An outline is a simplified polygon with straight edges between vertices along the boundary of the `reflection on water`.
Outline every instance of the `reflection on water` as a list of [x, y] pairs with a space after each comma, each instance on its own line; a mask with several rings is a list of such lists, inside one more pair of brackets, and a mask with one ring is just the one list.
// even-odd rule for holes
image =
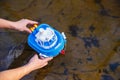
[[[41, 23], [47, 23], [55, 28], [60, 31], [66, 32], [65, 33], [67, 37], [67, 41], [66, 54], [64, 55], [60, 55], [56, 57], [51, 61], [49, 65], [41, 69], [34, 71], [28, 75], [23, 78], [22, 80], [119, 80], [120, 78], [119, 76], [120, 72], [120, 36], [120, 4], [119, 6], [120, 1], [118, 0], [110, 0], [109, 2], [105, 0], [69, 0], [71, 1], [65, 0], [47, 0], [49, 1], [41, 0], [22, 0], [18, 1], [8, 0], [4, 0], [6, 1], [1, 1], [0, 6], [1, 13], [0, 17], [5, 18], [11, 20], [18, 20], [22, 18], [30, 18], [28, 19], [36, 20]], [[3, 47], [0, 47], [0, 58], [1, 56], [0, 64], [0, 70], [3, 70], [9, 67], [10, 68], [14, 68], [25, 64], [33, 54], [34, 52], [26, 43], [27, 38], [27, 34], [22, 33], [18, 32], [10, 32], [7, 30], [1, 30], [0, 35], [0, 45]]]

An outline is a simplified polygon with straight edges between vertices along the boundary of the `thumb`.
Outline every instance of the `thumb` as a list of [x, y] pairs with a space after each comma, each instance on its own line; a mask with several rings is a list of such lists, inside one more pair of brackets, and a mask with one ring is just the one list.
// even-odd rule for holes
[[29, 28], [25, 28], [25, 30], [26, 32], [31, 33], [32, 32]]
[[45, 61], [49, 61], [53, 59], [53, 57], [49, 57], [44, 59]]

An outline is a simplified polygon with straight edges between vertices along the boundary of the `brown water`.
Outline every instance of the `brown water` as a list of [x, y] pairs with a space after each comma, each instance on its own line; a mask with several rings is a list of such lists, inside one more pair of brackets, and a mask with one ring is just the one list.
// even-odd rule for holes
[[[30, 19], [35, 20], [41, 23], [47, 23], [55, 28], [61, 32], [64, 31], [67, 37], [67, 41], [66, 54], [64, 55], [60, 55], [54, 58], [49, 64], [49, 65], [44, 68], [34, 71], [28, 75], [23, 78], [22, 80], [120, 80], [120, 65], [119, 67], [120, 61], [120, 1], [118, 0], [108, 0], [110, 1], [104, 0], [58, 0], [21, 0], [17, 1], [9, 0], [1, 0], [0, 3], [0, 17], [3, 18], [11, 20], [18, 20], [22, 18], [26, 18]], [[5, 57], [1, 59], [0, 64], [0, 70], [3, 70], [9, 68], [14, 68], [26, 64], [29, 59], [34, 52], [27, 44], [26, 42], [28, 34], [7, 30], [0, 30], [0, 37], [1, 35], [0, 42], [1, 40], [0, 45], [3, 47], [0, 47], [0, 52], [1, 56]], [[4, 52], [5, 54], [2, 53]]]

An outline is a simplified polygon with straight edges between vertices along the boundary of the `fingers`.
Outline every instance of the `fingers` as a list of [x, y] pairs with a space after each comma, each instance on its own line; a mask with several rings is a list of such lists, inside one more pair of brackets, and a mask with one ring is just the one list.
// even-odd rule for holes
[[48, 61], [49, 61], [53, 59], [53, 57], [48, 57], [50, 58], [46, 58], [43, 60]]
[[46, 63], [45, 63], [42, 65], [43, 67], [49, 64], [48, 63], [47, 61]]
[[29, 33], [33, 32], [28, 28], [26, 28], [25, 31]]
[[[21, 19], [27, 24], [25, 25], [32, 24], [38, 24], [38, 22], [27, 19]], [[30, 28], [25, 27], [25, 31], [29, 33], [33, 32], [29, 29]]]
[[37, 54], [35, 54], [30, 60], [28, 64], [30, 67], [31, 65], [32, 70], [38, 69], [43, 67], [47, 65], [49, 61], [53, 59], [51, 56], [51, 58], [49, 57], [50, 58], [39, 59]]
[[38, 22], [32, 20], [26, 19], [22, 19], [25, 21], [29, 24], [38, 24]]
[[36, 54], [33, 56], [36, 58], [38, 58], [38, 55]]
[[38, 22], [29, 20], [29, 24], [38, 24]]
[[[53, 59], [53, 57], [47, 57], [49, 58], [39, 59], [44, 61], [47, 62]], [[33, 55], [37, 58], [38, 58], [38, 55], [37, 54]]]
[[[47, 58], [42, 59], [40, 60], [49, 61], [53, 59], [53, 57], [49, 57]], [[36, 58], [38, 58], [38, 55], [36, 54], [33, 56]]]

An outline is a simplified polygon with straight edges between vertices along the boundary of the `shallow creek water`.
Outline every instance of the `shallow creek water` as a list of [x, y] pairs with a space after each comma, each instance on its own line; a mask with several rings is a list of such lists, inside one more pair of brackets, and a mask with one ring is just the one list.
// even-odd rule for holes
[[[49, 65], [41, 69], [32, 72], [21, 79], [22, 80], [120, 80], [120, 25], [120, 1], [118, 0], [108, 0], [110, 1], [104, 0], [59, 0], [1, 0], [0, 3], [0, 17], [3, 18], [10, 20], [16, 21], [25, 18], [38, 21], [40, 23], [46, 23], [52, 26], [61, 32], [65, 32], [67, 39], [66, 54], [64, 55], [59, 55], [52, 60], [49, 64]], [[0, 29], [0, 71], [4, 70], [18, 67], [23, 65], [27, 63], [27, 62], [31, 57], [34, 53], [34, 49], [33, 51], [27, 44], [27, 37], [29, 34], [21, 32], [14, 31], [12, 30]]]

